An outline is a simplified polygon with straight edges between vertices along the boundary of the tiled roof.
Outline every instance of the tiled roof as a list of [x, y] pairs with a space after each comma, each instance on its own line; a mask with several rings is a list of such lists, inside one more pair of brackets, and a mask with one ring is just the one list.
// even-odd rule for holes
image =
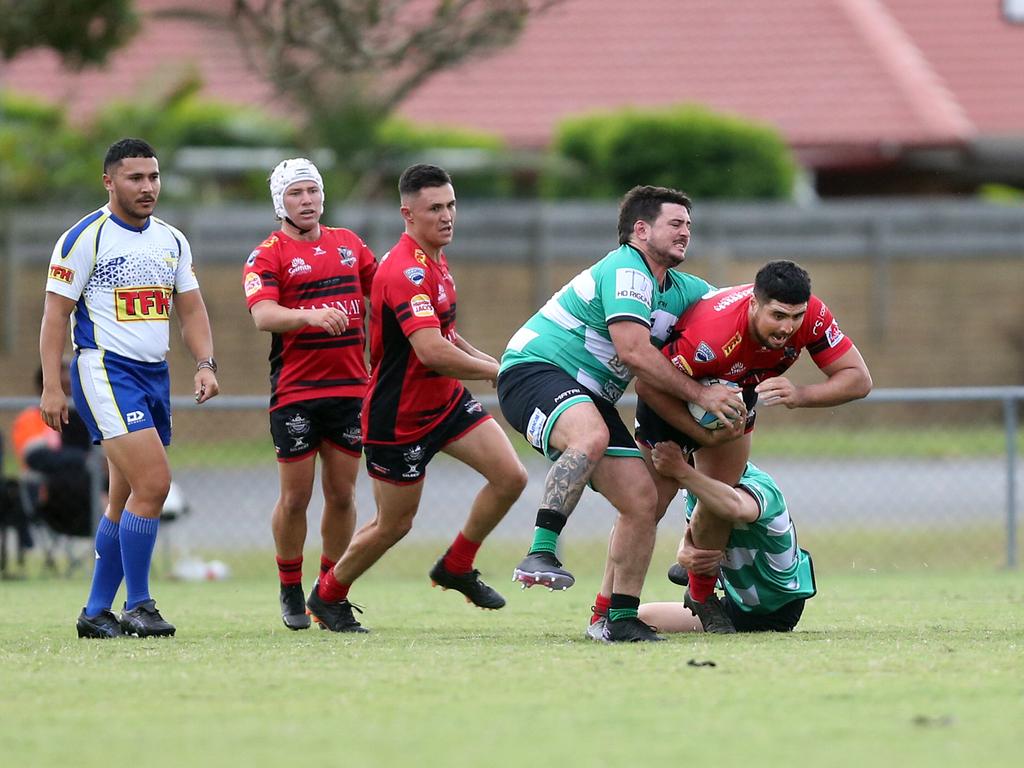
[[[771, 3], [758, 0], [568, 0], [531, 21], [514, 46], [435, 76], [401, 106], [402, 114], [421, 121], [469, 126], [504, 135], [514, 145], [544, 146], [561, 118], [595, 109], [694, 102], [772, 124], [807, 158], [823, 151], [882, 152], [898, 146], [956, 145], [980, 135], [1024, 135], [1024, 25], [1009, 25], [1000, 18], [997, 0], [793, 0]], [[56, 56], [43, 50], [24, 54], [0, 69], [4, 86], [68, 104], [71, 114], [84, 117], [108, 98], [143, 98], [148, 89], [166, 87], [190, 69], [201, 73], [208, 96], [270, 108], [276, 103], [272, 91], [248, 67], [231, 32], [182, 20], [149, 19], [139, 37], [114, 55], [108, 68], [69, 75], [61, 70]], [[144, 13], [167, 7], [228, 8], [230, 0], [137, 0]]]

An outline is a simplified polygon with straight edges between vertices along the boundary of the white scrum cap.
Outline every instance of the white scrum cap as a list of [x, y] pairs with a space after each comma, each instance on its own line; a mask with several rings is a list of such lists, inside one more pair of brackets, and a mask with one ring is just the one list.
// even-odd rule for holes
[[[315, 165], [309, 160], [305, 158], [294, 158], [281, 161], [270, 174], [269, 183], [272, 200], [276, 216], [283, 221], [287, 216], [283, 201], [285, 191], [293, 184], [303, 181], [312, 181], [320, 188], [322, 199], [325, 197], [323, 181], [321, 175]], [[323, 213], [323, 203], [319, 212]]]

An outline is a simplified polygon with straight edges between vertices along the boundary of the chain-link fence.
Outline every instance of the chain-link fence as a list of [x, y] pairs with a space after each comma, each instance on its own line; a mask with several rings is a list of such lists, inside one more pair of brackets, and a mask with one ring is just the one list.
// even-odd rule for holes
[[[1017, 565], [1016, 519], [1020, 509], [1017, 480], [1022, 465], [1018, 406], [1024, 398], [1024, 387], [992, 388], [877, 390], [866, 400], [831, 409], [759, 409], [751, 460], [775, 476], [785, 493], [803, 545], [815, 553], [817, 567], [908, 569], [978, 565], [993, 567]], [[238, 575], [265, 571], [273, 552], [269, 518], [279, 486], [263, 397], [223, 397], [198, 407], [188, 398], [175, 398], [174, 443], [171, 448], [172, 477], [186, 505], [162, 527], [160, 565], [167, 568], [186, 556], [227, 561]], [[445, 545], [460, 527], [482, 479], [467, 467], [441, 454], [429, 467], [421, 508], [410, 540]], [[530, 476], [530, 485], [492, 536], [512, 549], [526, 547], [532, 534], [535, 511], [550, 464], [513, 436]], [[600, 495], [587, 490], [562, 536], [565, 547], [600, 544], [614, 523], [614, 512]], [[672, 547], [682, 528], [682, 502], [677, 500], [660, 526], [659, 541]], [[374, 505], [370, 480], [363, 474], [356, 485], [360, 524], [373, 517]], [[317, 487], [309, 509], [308, 553], [315, 556], [322, 496]], [[7, 432], [17, 409], [36, 405], [29, 399], [0, 398], [0, 430]], [[493, 396], [481, 398], [493, 413], [499, 412]], [[626, 397], [623, 414], [631, 419], [631, 399]], [[16, 471], [8, 458], [6, 475]], [[79, 543], [89, 553], [88, 539]]]

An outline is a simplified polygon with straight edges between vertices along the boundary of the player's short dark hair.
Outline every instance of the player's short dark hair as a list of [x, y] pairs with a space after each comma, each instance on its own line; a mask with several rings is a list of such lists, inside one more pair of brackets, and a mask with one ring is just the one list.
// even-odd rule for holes
[[807, 271], [793, 261], [780, 260], [769, 262], [758, 271], [754, 285], [754, 294], [758, 302], [763, 304], [773, 300], [786, 304], [796, 305], [808, 302], [811, 294], [811, 280]]
[[143, 158], [156, 157], [156, 153], [150, 144], [143, 140], [135, 138], [125, 138], [116, 142], [109, 147], [105, 156], [103, 168], [104, 173], [109, 173], [110, 168], [127, 158]]
[[692, 209], [692, 202], [684, 192], [669, 188], [647, 185], [638, 185], [629, 190], [622, 199], [619, 209], [618, 226], [618, 241], [620, 245], [628, 243], [633, 231], [633, 225], [638, 219], [653, 224], [661, 212], [663, 204], [668, 203], [683, 205], [689, 213]]
[[405, 169], [400, 177], [398, 186], [401, 197], [416, 193], [425, 188], [438, 187], [453, 183], [450, 176], [442, 167], [428, 164], [415, 164]]

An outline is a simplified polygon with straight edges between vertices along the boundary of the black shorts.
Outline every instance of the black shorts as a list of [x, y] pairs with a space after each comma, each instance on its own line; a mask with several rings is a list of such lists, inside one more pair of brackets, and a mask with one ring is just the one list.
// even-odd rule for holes
[[402, 444], [365, 444], [364, 451], [368, 472], [375, 479], [399, 485], [416, 484], [425, 478], [427, 463], [447, 445], [462, 437], [473, 429], [493, 416], [465, 389], [457, 406], [427, 433], [416, 441]]
[[[635, 435], [636, 441], [648, 447], [653, 447], [657, 442], [670, 441], [676, 443], [686, 450], [692, 451], [697, 449], [701, 446], [694, 440], [677, 429], [662, 418], [648, 405], [640, 398], [636, 406]], [[743, 388], [743, 399], [748, 411], [745, 433], [749, 433], [753, 430], [756, 419], [756, 410], [757, 394], [753, 388]]]
[[788, 632], [793, 630], [799, 621], [805, 606], [806, 598], [799, 598], [770, 613], [764, 614], [756, 614], [742, 610], [737, 604], [727, 597], [722, 597], [721, 604], [738, 632]]
[[497, 392], [501, 411], [510, 425], [526, 438], [534, 448], [552, 460], [556, 460], [561, 453], [549, 446], [550, 433], [559, 416], [570, 406], [583, 402], [593, 404], [602, 416], [609, 433], [609, 445], [604, 454], [612, 456], [642, 457], [636, 443], [614, 405], [582, 385], [558, 367], [545, 363], [521, 363], [501, 371], [497, 383]]
[[362, 438], [360, 416], [363, 399], [350, 397], [333, 397], [309, 400], [288, 404], [270, 412], [270, 427], [278, 461], [285, 462], [301, 460], [316, 452], [323, 441], [341, 451], [356, 456], [360, 455], [362, 448]]

